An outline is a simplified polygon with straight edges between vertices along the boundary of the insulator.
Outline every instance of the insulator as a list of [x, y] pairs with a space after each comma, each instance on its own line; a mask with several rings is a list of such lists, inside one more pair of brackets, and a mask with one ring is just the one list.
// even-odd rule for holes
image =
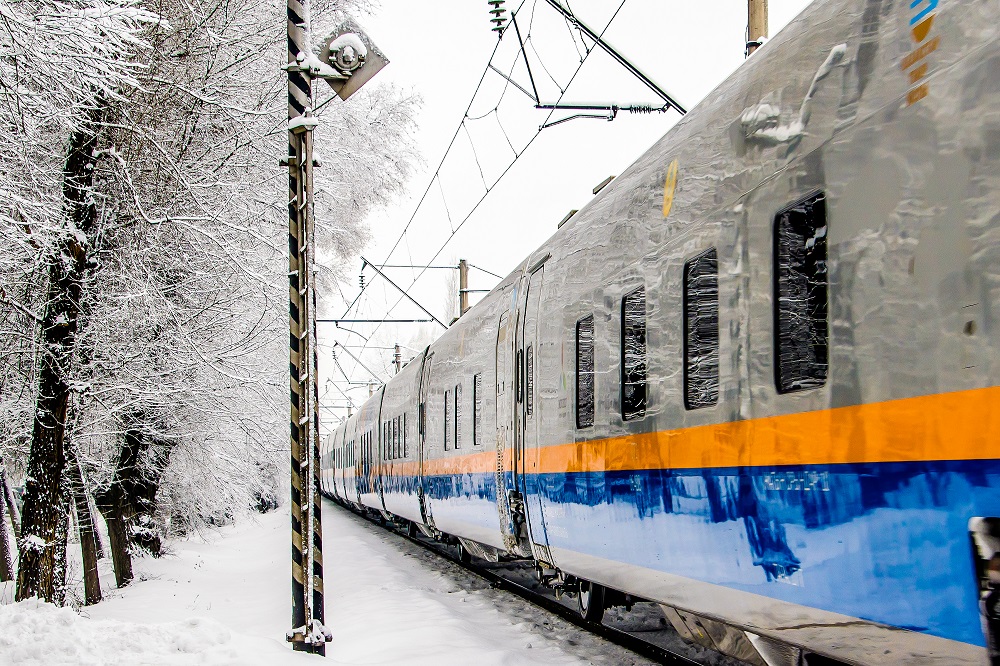
[[364, 290], [365, 288], [365, 280], [364, 275], [363, 273], [359, 275], [359, 285], [360, 289]]
[[493, 25], [492, 30], [498, 33], [498, 35], [502, 35], [507, 19], [504, 15], [507, 10], [503, 7], [505, 0], [487, 0], [487, 2], [492, 8], [488, 11], [492, 16], [490, 20]]
[[634, 105], [627, 108], [632, 114], [650, 114], [660, 109], [656, 108], [649, 105]]

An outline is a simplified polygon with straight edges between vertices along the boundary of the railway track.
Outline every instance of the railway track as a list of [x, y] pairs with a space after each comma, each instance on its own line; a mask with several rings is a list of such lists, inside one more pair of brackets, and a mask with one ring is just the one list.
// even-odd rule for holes
[[338, 508], [348, 511], [372, 524], [439, 556], [485, 580], [491, 587], [509, 592], [553, 614], [574, 625], [653, 662], [673, 666], [746, 666], [742, 662], [684, 641], [666, 621], [657, 604], [650, 602], [636, 601], [630, 612], [620, 608], [608, 609], [602, 623], [589, 622], [581, 617], [575, 604], [566, 596], [558, 599], [551, 588], [539, 584], [532, 565], [524, 562], [508, 561], [495, 563], [477, 559], [462, 559], [458, 547], [428, 538], [405, 527], [333, 501]]

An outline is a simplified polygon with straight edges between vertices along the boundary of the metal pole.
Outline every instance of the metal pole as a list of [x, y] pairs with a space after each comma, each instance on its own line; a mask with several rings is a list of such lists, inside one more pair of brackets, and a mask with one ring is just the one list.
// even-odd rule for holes
[[288, 146], [289, 192], [288, 204], [289, 234], [290, 411], [292, 558], [292, 629], [287, 635], [295, 650], [324, 655], [329, 634], [323, 626], [322, 539], [319, 517], [318, 482], [318, 389], [314, 384], [316, 363], [314, 310], [315, 294], [312, 288], [313, 246], [312, 203], [313, 176], [312, 123], [299, 120], [310, 118], [312, 100], [311, 79], [302, 65], [308, 50], [306, 33], [307, 7], [299, 0], [287, 0]]
[[760, 46], [761, 38], [768, 38], [768, 4], [767, 0], [748, 0], [748, 41], [746, 45], [746, 53], [747, 57], [755, 51]]
[[464, 315], [469, 309], [468, 280], [468, 265], [466, 260], [460, 258], [459, 265], [459, 286], [460, 308], [460, 316]]

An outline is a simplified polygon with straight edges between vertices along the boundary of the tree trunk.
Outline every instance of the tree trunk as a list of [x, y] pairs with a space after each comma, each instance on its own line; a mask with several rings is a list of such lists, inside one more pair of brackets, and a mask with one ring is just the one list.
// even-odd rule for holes
[[91, 605], [102, 601], [102, 596], [98, 571], [98, 557], [96, 536], [97, 532], [91, 512], [85, 484], [75, 447], [71, 445], [67, 447], [67, 468], [75, 506], [83, 561], [83, 574], [85, 598], [84, 605]]
[[96, 505], [92, 497], [90, 492], [86, 490], [86, 479], [84, 482], [85, 496], [87, 500], [88, 511], [92, 518], [93, 534], [95, 545], [97, 560], [104, 559], [107, 555], [106, 548], [103, 539], [104, 538], [99, 528], [98, 518], [99, 516]]
[[0, 499], [0, 582], [6, 582], [12, 580], [14, 576], [13, 567], [13, 541], [7, 527], [5, 506], [5, 502]]
[[8, 479], [1, 459], [0, 462], [0, 492], [4, 496], [0, 501], [5, 502], [9, 513], [15, 537], [19, 537], [21, 527], [20, 514], [15, 500], [12, 487]]
[[58, 606], [66, 605], [66, 581], [68, 536], [70, 525], [70, 500], [71, 492], [65, 477], [61, 484], [61, 516], [57, 525], [53, 569], [53, 595], [52, 602]]
[[95, 500], [106, 521], [116, 581], [119, 588], [126, 586], [133, 578], [131, 555], [132, 531], [136, 513], [132, 499], [134, 494], [135, 480], [139, 470], [138, 464], [143, 448], [143, 435], [136, 427], [127, 427], [122, 440], [122, 444], [115, 462], [115, 469], [111, 484], [107, 489], [95, 495]]
[[98, 504], [104, 514], [109, 534], [110, 547], [117, 586], [121, 588], [127, 586], [134, 577], [130, 550], [131, 542], [130, 538], [131, 524], [134, 514], [120, 496], [106, 503], [99, 499]]
[[87, 238], [93, 234], [97, 216], [92, 190], [94, 175], [94, 153], [97, 142], [97, 129], [104, 103], [100, 99], [88, 115], [88, 121], [72, 134], [64, 169], [63, 192], [68, 211], [67, 228], [48, 259], [49, 282], [41, 330], [42, 339], [38, 394], [35, 410], [23, 505], [16, 600], [38, 597], [51, 602], [57, 601], [57, 550], [60, 546], [60, 531], [65, 527], [66, 505], [63, 499], [64, 439], [69, 393], [69, 381], [85, 274], [87, 269]]

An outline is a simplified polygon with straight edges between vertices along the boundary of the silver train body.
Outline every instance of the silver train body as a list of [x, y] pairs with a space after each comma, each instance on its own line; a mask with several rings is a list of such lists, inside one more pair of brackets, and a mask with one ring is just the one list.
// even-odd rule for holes
[[1000, 571], [1000, 125], [1000, 4], [993, 0], [831, 0], [816, 2], [749, 60], [434, 343], [370, 398], [323, 446], [323, 491], [331, 497], [412, 522], [430, 535], [455, 537], [480, 556], [532, 558], [557, 580], [583, 580], [661, 604], [678, 630], [755, 663], [986, 664], [996, 579]]

